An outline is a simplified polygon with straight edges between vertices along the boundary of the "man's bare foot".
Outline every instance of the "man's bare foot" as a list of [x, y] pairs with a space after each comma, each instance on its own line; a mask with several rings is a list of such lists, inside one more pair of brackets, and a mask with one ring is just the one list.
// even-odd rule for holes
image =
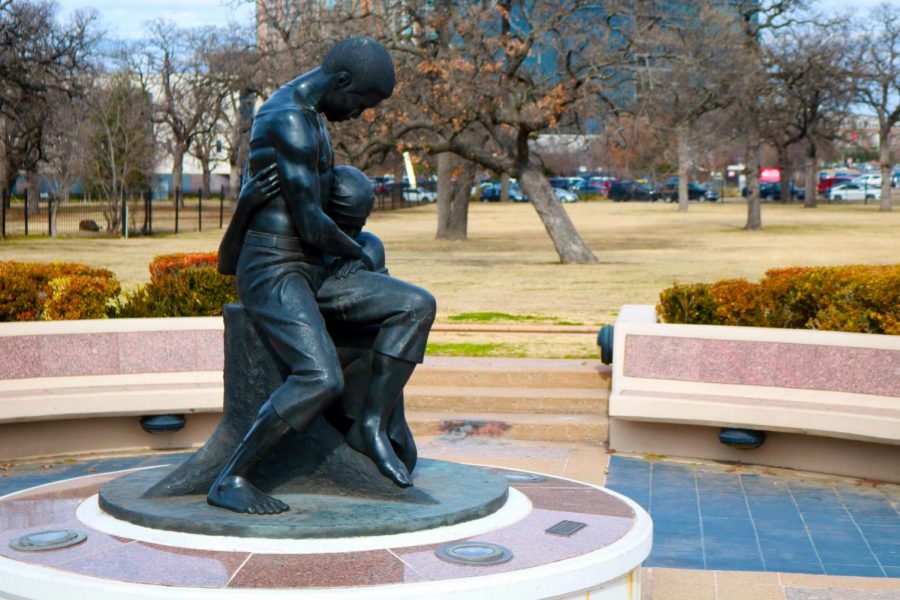
[[381, 473], [392, 480], [400, 487], [409, 487], [413, 485], [411, 476], [403, 462], [397, 457], [385, 432], [381, 432], [378, 427], [360, 425], [361, 420], [357, 420], [351, 427], [347, 433], [346, 437], [348, 445], [355, 450], [369, 457], [374, 463]]
[[255, 514], [277, 514], [289, 510], [289, 506], [281, 501], [260, 491], [243, 477], [232, 475], [218, 478], [213, 484], [208, 494], [207, 501], [209, 505], [227, 509], [237, 512]]

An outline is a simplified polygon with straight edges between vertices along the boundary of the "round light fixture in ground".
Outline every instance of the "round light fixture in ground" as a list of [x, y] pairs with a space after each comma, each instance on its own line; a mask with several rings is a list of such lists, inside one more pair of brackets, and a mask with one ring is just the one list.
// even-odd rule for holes
[[513, 558], [512, 551], [500, 545], [473, 541], [465, 542], [455, 542], [443, 545], [437, 548], [435, 552], [438, 557], [449, 562], [467, 565], [493, 565], [505, 563]]
[[9, 547], [19, 551], [42, 551], [59, 549], [75, 545], [85, 541], [87, 537], [84, 533], [73, 530], [51, 530], [28, 534], [11, 542]]
[[536, 483], [546, 481], [546, 477], [542, 475], [524, 472], [504, 472], [499, 474], [509, 481], [516, 483]]

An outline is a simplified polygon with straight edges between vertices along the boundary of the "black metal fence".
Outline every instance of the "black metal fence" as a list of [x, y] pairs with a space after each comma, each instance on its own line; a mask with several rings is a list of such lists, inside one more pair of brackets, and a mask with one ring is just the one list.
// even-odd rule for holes
[[[205, 195], [199, 188], [195, 194], [188, 195], [176, 188], [174, 196], [167, 198], [154, 198], [151, 190], [138, 190], [127, 192], [117, 203], [104, 200], [71, 199], [55, 203], [55, 219], [50, 199], [29, 197], [28, 191], [21, 197], [13, 197], [5, 188], [0, 190], [0, 238], [28, 236], [98, 237], [130, 237], [202, 231], [225, 228], [233, 215], [233, 204], [229, 199], [229, 188], [223, 185], [217, 194]], [[410, 202], [397, 194], [383, 193], [376, 195], [374, 211], [383, 211], [418, 206], [422, 202]]]

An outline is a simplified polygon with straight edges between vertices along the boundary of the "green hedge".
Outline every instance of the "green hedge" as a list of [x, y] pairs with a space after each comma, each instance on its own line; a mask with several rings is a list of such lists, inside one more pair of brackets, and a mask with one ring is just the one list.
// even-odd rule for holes
[[661, 321], [668, 323], [680, 323], [811, 329], [900, 335], [900, 264], [880, 266], [802, 267], [769, 270], [757, 284], [741, 279], [724, 280], [710, 284], [676, 285], [663, 291], [656, 309]]

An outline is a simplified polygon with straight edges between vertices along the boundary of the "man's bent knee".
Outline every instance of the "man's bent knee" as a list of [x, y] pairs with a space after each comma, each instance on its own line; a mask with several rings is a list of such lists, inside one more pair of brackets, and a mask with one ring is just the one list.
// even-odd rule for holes
[[416, 321], [429, 324], [433, 323], [436, 315], [436, 301], [433, 295], [426, 290], [418, 289], [415, 294], [411, 294], [407, 304], [407, 310]]

